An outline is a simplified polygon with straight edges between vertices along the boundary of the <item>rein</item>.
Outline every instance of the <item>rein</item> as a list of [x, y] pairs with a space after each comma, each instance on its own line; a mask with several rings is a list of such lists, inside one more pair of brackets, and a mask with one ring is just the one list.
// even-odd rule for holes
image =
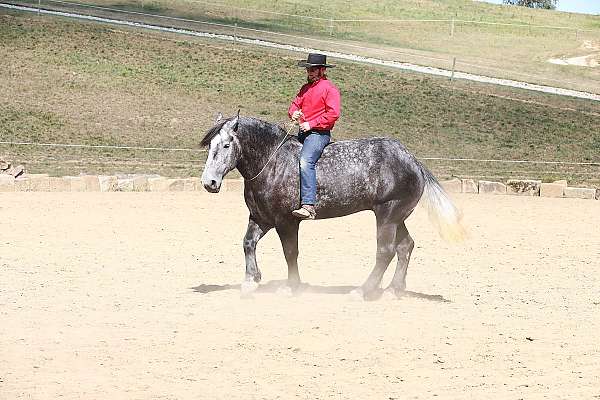
[[269, 158], [261, 170], [253, 177], [249, 179], [246, 180], [251, 181], [257, 178], [265, 169], [271, 160], [288, 137], [289, 136], [291, 136], [290, 133], [292, 129], [293, 129], [295, 125], [294, 123], [290, 123], [290, 127], [287, 130], [285, 135], [283, 139], [276, 148], [270, 156]]

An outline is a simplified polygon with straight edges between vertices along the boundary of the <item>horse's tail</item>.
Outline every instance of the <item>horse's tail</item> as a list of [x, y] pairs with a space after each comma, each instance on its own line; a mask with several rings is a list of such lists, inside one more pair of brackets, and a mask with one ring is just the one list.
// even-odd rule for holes
[[458, 242], [463, 240], [466, 235], [465, 229], [461, 223], [462, 215], [460, 211], [456, 208], [447, 194], [433, 175], [424, 165], [419, 162], [423, 176], [425, 180], [425, 186], [423, 196], [427, 203], [429, 219], [437, 228], [441, 237], [445, 240], [451, 242]]

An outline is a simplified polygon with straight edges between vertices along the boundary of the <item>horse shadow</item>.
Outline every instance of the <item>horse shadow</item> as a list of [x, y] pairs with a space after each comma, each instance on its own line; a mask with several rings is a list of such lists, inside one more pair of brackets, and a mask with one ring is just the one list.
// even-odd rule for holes
[[[302, 283], [299, 288], [295, 291], [294, 295], [297, 296], [306, 293], [328, 294], [341, 295], [348, 295], [355, 289], [360, 288], [357, 286], [333, 286], [313, 285], [306, 283]], [[241, 284], [225, 284], [221, 285], [213, 284], [202, 284], [191, 288], [194, 292], [204, 294], [221, 291], [230, 290], [240, 290]], [[434, 295], [411, 291], [405, 291], [400, 298], [414, 298], [443, 303], [449, 303], [452, 302], [441, 295]], [[286, 286], [288, 280], [272, 280], [263, 284], [260, 284], [254, 293], [277, 293], [281, 288]], [[368, 300], [377, 300], [381, 298], [384, 292], [383, 289], [379, 289], [369, 297]]]

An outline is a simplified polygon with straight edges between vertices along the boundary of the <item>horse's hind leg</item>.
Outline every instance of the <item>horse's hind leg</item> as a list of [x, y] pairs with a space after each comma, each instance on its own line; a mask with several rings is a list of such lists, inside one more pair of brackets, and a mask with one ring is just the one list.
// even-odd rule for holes
[[414, 242], [407, 229], [404, 223], [398, 225], [396, 233], [396, 242], [397, 264], [395, 272], [391, 282], [385, 292], [390, 292], [397, 296], [401, 296], [406, 287], [406, 274], [412, 251], [414, 247]]
[[247, 230], [243, 242], [246, 266], [245, 279], [241, 286], [242, 295], [250, 293], [256, 289], [261, 279], [261, 273], [257, 265], [256, 258], [256, 246], [259, 240], [269, 231], [271, 227], [263, 226], [260, 225], [250, 217]]
[[299, 287], [301, 282], [299, 274], [297, 260], [299, 252], [298, 249], [298, 240], [299, 220], [294, 219], [276, 227], [276, 230], [280, 238], [288, 268], [288, 285], [290, 289], [295, 290]]
[[380, 287], [381, 281], [385, 272], [396, 252], [396, 233], [398, 225], [390, 215], [390, 207], [382, 207], [375, 209], [377, 224], [377, 247], [376, 262], [375, 266], [364, 284], [353, 293], [361, 295], [365, 298], [373, 297], [374, 292]]

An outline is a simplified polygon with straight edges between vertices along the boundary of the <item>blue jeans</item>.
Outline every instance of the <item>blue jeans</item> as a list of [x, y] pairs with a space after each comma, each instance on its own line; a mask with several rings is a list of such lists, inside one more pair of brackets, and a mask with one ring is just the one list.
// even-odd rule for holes
[[316, 164], [320, 157], [325, 147], [330, 141], [330, 131], [309, 131], [299, 133], [299, 140], [303, 145], [300, 156], [300, 179], [301, 185], [300, 189], [301, 199], [301, 204], [315, 205], [316, 201]]

